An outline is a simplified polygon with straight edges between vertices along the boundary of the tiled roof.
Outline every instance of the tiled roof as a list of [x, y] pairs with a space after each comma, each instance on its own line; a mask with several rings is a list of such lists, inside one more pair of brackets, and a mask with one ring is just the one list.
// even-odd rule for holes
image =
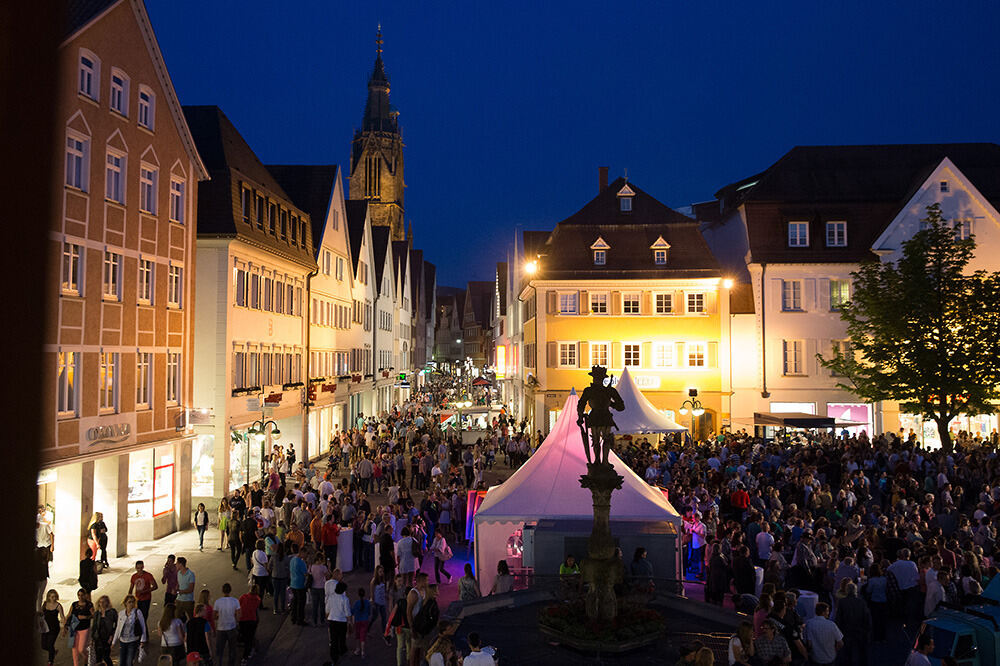
[[425, 260], [423, 263], [424, 277], [424, 289], [425, 297], [426, 317], [434, 322], [436, 299], [435, 297], [437, 288], [436, 279], [436, 265]]
[[471, 306], [471, 314], [474, 321], [484, 329], [489, 328], [491, 324], [491, 316], [490, 318], [492, 296], [494, 292], [494, 283], [491, 281], [469, 281], [467, 284], [466, 296], [467, 300], [467, 309]]
[[63, 33], [64, 38], [71, 36], [100, 14], [121, 0], [67, 0], [65, 17], [66, 21]]
[[374, 257], [374, 270], [376, 290], [381, 296], [387, 296], [387, 294], [382, 294], [382, 285], [388, 249], [390, 242], [390, 231], [389, 227], [379, 226], [372, 226], [372, 249]]
[[347, 218], [347, 226], [354, 274], [357, 274], [360, 253], [367, 214], [367, 210], [368, 204], [367, 200], [345, 200], [345, 210]]
[[499, 293], [499, 301], [498, 305], [500, 313], [506, 313], [507, 299], [508, 266], [507, 262], [497, 262], [497, 289]]
[[321, 245], [333, 189], [337, 181], [339, 168], [337, 165], [267, 165], [267, 169], [299, 208], [310, 215], [315, 253], [317, 257]]
[[[392, 252], [394, 263], [394, 268], [396, 279], [405, 282], [406, 263], [409, 249], [409, 242], [401, 240], [392, 241]], [[405, 288], [406, 284], [401, 284], [401, 288]]]
[[735, 283], [730, 292], [730, 314], [754, 314], [755, 309], [752, 285], [748, 283]]
[[[679, 223], [692, 222], [690, 218], [668, 207], [632, 183], [628, 182], [623, 178], [618, 178], [575, 213], [562, 221], [559, 225], [629, 225]], [[618, 193], [626, 185], [634, 192], [630, 211], [621, 211]]]

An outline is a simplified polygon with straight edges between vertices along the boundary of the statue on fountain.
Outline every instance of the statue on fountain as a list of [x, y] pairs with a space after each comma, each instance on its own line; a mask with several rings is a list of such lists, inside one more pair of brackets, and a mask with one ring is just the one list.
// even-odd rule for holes
[[[606, 367], [594, 365], [589, 375], [593, 377], [592, 384], [584, 389], [578, 403], [578, 416], [577, 423], [580, 427], [588, 463], [591, 464], [590, 443], [588, 439], [592, 440], [594, 455], [593, 464], [607, 464], [613, 441], [612, 428], [617, 429], [611, 410], [612, 408], [619, 412], [624, 410], [624, 402], [616, 388], [611, 386]], [[585, 415], [585, 409], [589, 403], [590, 412]], [[586, 434], [590, 430], [590, 439]]]

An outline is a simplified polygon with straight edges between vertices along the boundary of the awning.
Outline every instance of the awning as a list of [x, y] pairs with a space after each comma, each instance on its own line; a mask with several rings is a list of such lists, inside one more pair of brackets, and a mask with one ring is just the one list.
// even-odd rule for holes
[[799, 428], [834, 428], [837, 424], [835, 417], [813, 415], [808, 413], [794, 412], [781, 413], [767, 412], [754, 412], [754, 426], [792, 427]]
[[483, 378], [478, 378], [472, 382], [472, 386], [480, 387], [492, 385], [490, 381]]

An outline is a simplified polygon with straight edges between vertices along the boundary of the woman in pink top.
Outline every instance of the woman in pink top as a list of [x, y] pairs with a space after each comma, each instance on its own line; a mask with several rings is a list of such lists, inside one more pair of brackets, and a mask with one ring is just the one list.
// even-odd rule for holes
[[326, 558], [323, 552], [317, 554], [312, 565], [308, 568], [308, 573], [311, 578], [311, 582], [309, 586], [312, 603], [312, 621], [314, 626], [323, 626], [326, 624], [325, 617], [325, 591], [324, 587], [329, 575], [329, 569], [326, 564]]

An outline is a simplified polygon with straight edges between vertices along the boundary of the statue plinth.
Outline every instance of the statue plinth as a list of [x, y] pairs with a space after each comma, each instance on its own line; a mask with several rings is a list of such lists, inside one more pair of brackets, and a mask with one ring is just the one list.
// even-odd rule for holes
[[623, 477], [616, 472], [610, 463], [587, 463], [588, 474], [580, 476], [581, 486], [591, 491], [593, 501], [594, 523], [588, 545], [588, 556], [581, 564], [582, 581], [588, 586], [586, 601], [587, 616], [592, 620], [612, 620], [618, 611], [614, 586], [622, 582], [622, 562], [615, 557], [615, 547], [610, 528], [610, 502], [612, 493], [622, 487]]

